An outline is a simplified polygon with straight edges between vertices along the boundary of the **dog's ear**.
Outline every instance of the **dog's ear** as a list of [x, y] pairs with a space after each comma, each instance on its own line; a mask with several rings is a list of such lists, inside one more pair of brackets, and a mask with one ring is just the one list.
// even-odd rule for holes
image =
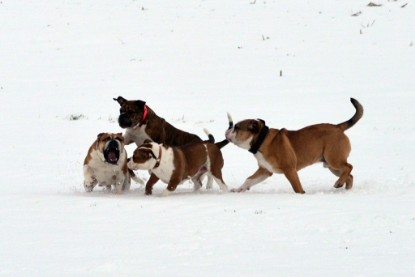
[[260, 129], [259, 122], [255, 120], [251, 120], [249, 123], [247, 128], [250, 132], [255, 134], [259, 132], [259, 127]]
[[116, 138], [121, 142], [125, 141], [124, 140], [124, 136], [123, 138], [122, 133], [116, 133]]
[[120, 105], [120, 106], [124, 104], [124, 103], [128, 101], [121, 96], [117, 97], [119, 98], [113, 98], [114, 101], [117, 101]]
[[101, 136], [105, 134], [106, 133], [99, 133], [97, 136], [97, 140], [100, 140]]
[[265, 125], [266, 125], [265, 121], [262, 119], [258, 118], [257, 120], [262, 122], [264, 126]]
[[145, 101], [137, 100], [135, 102], [136, 106], [140, 109], [144, 109], [144, 107], [146, 103]]

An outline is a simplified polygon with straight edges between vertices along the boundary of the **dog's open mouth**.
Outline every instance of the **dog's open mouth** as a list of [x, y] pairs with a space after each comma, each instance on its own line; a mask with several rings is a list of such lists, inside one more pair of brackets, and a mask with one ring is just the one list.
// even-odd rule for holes
[[112, 140], [108, 145], [106, 149], [104, 150], [104, 154], [105, 160], [109, 163], [113, 164], [117, 164], [118, 160], [119, 160], [120, 152], [119, 146], [116, 140]]

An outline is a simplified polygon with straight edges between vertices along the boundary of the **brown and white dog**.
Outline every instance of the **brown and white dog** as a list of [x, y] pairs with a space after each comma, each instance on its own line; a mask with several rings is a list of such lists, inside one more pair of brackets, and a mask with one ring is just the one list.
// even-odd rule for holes
[[202, 184], [200, 178], [205, 174], [211, 175], [222, 191], [227, 191], [227, 187], [222, 177], [222, 170], [224, 162], [220, 149], [228, 143], [227, 140], [214, 144], [212, 141], [213, 137], [209, 134], [210, 141], [197, 142], [178, 147], [171, 147], [149, 141], [147, 141], [135, 150], [133, 156], [128, 163], [129, 168], [135, 170], [141, 169], [150, 171], [151, 176], [146, 185], [145, 193], [151, 196], [153, 186], [159, 179], [168, 184], [167, 188], [162, 195], [167, 195], [176, 189], [179, 184], [188, 179], [192, 180], [195, 191], [201, 188]]
[[127, 154], [124, 145], [124, 139], [121, 133], [116, 134], [110, 133], [100, 133], [95, 141], [90, 147], [84, 161], [83, 171], [84, 173], [84, 187], [87, 192], [91, 192], [96, 185], [105, 186], [107, 190], [111, 190], [111, 186], [114, 185], [116, 193], [121, 193], [122, 190], [128, 190], [130, 187], [132, 177], [136, 182], [143, 183], [140, 179], [135, 176], [134, 172], [128, 169], [127, 164]]
[[354, 116], [345, 122], [336, 125], [330, 124], [320, 124], [312, 125], [296, 131], [268, 128], [263, 120], [248, 119], [239, 122], [226, 132], [227, 139], [241, 148], [246, 149], [253, 153], [258, 162], [259, 168], [252, 176], [248, 177], [244, 183], [238, 188], [231, 191], [242, 192], [248, 190], [253, 186], [263, 181], [274, 173], [283, 173], [292, 185], [293, 190], [297, 193], [305, 193], [298, 176], [297, 171], [303, 168], [318, 162], [323, 162], [326, 167], [335, 175], [340, 178], [335, 182], [334, 188], [341, 188], [346, 182], [346, 189], [351, 189], [353, 185], [353, 176], [350, 174], [353, 167], [347, 161], [351, 148], [350, 142], [344, 131], [350, 128], [359, 121], [363, 114], [363, 106], [355, 99], [351, 98], [351, 102], [356, 110]]
[[[121, 96], [117, 98], [112, 98], [121, 105], [118, 121], [120, 127], [126, 129], [124, 136], [125, 144], [128, 145], [134, 142], [137, 146], [141, 146], [145, 140], [150, 140], [160, 144], [162, 144], [174, 147], [196, 142], [202, 142], [202, 139], [198, 136], [178, 129], [173, 126], [164, 119], [158, 116], [151, 108], [146, 105], [146, 102], [139, 100], [127, 100]], [[209, 175], [206, 188], [210, 189], [212, 185], [212, 179]]]
[[141, 146], [146, 139], [174, 147], [183, 145], [194, 142], [200, 142], [203, 140], [196, 135], [180, 130], [168, 123], [165, 119], [158, 116], [151, 108], [146, 105], [146, 102], [139, 100], [127, 100], [120, 96], [113, 99], [121, 105], [118, 121], [120, 127], [126, 129], [124, 136], [125, 144], [128, 145], [134, 142], [137, 146]]

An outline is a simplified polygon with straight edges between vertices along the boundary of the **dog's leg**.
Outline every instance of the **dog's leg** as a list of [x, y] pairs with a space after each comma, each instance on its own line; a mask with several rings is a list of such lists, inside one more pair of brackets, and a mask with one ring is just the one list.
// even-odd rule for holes
[[159, 179], [155, 174], [151, 174], [151, 175], [148, 181], [147, 182], [145, 189], [145, 193], [146, 195], [150, 195], [152, 194], [152, 190], [154, 185]]
[[[344, 165], [343, 166], [339, 166], [336, 168], [332, 165], [331, 164], [329, 168], [331, 172], [335, 175], [339, 177], [334, 186], [336, 188], [341, 188], [346, 182], [346, 189], [351, 189], [353, 185], [353, 176], [349, 173], [352, 171], [353, 167], [352, 165], [347, 163], [342, 164]], [[337, 169], [341, 167], [343, 169]]]
[[177, 187], [180, 183], [180, 180], [173, 178], [171, 178], [166, 189], [162, 192], [161, 196], [167, 196], [171, 194]]
[[135, 174], [133, 170], [129, 169], [128, 168], [128, 172], [132, 180], [136, 181], [134, 182], [141, 184], [139, 185], [144, 185], [145, 181], [144, 183], [144, 180], [143, 180]]
[[222, 192], [226, 192], [228, 191], [228, 187], [227, 186], [224, 182], [222, 178], [220, 178], [212, 177], [214, 178], [216, 183], [219, 185]]
[[238, 188], [236, 189], [232, 189], [231, 192], [243, 192], [250, 189], [253, 186], [263, 181], [272, 175], [273, 173], [270, 172], [264, 168], [260, 167], [259, 167], [257, 171], [251, 176], [247, 178], [243, 184]]
[[93, 171], [89, 166], [85, 165], [84, 166], [84, 188], [86, 192], [92, 192], [93, 188], [97, 185], [98, 182], [95, 177], [93, 173]]
[[228, 187], [227, 186], [223, 180], [221, 169], [214, 166], [212, 166], [211, 170], [211, 174], [208, 174], [208, 176], [211, 176], [219, 186], [222, 192], [226, 192], [228, 191]]
[[351, 174], [350, 173], [346, 181], [346, 187], [344, 187], [348, 190], [352, 188], [353, 186], [353, 175]]
[[213, 179], [211, 175], [207, 174], [207, 180], [206, 189], [210, 190], [211, 188], [212, 190]]
[[121, 194], [123, 189], [124, 182], [126, 178], [123, 176], [124, 177], [117, 176], [116, 180], [115, 181], [115, 193], [117, 194]]
[[123, 191], [127, 191], [130, 190], [131, 183], [131, 179], [129, 174], [128, 173], [124, 180], [122, 188]]
[[194, 185], [194, 191], [196, 191], [200, 190], [200, 189], [202, 186], [201, 180], [201, 176], [199, 175], [196, 176], [191, 179]]
[[295, 168], [291, 168], [291, 169], [284, 170], [284, 174], [289, 181], [292, 186], [293, 190], [297, 193], [299, 193], [304, 194], [305, 192], [303, 189], [300, 181], [296, 170]]

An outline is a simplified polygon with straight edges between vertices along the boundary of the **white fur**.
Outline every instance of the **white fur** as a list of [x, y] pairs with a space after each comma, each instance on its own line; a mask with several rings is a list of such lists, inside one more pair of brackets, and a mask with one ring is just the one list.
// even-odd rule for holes
[[247, 178], [243, 184], [238, 188], [237, 189], [233, 189], [230, 191], [235, 192], [243, 192], [249, 189], [253, 186], [263, 181], [269, 177], [268, 175], [262, 175], [256, 178]]
[[[208, 170], [208, 172], [210, 172], [211, 166], [211, 164], [209, 156], [208, 149], [205, 143], [204, 146], [206, 150], [207, 161], [206, 162], [206, 167]], [[206, 189], [212, 189], [213, 182], [213, 178], [210, 173], [209, 175], [208, 173], [208, 180], [206, 185]], [[205, 130], [207, 135], [211, 134], [210, 133], [209, 134], [206, 128]], [[202, 185], [198, 186], [200, 188], [201, 186]], [[195, 186], [196, 188], [196, 183]]]
[[227, 130], [225, 134], [227, 139], [234, 144], [239, 147], [244, 149], [249, 150], [251, 147], [251, 142], [253, 138], [252, 134], [247, 140], [243, 141], [239, 141], [236, 137], [236, 133], [234, 130], [234, 128], [230, 128], [232, 129]]
[[148, 135], [145, 130], [147, 125], [145, 124], [140, 127], [128, 128], [127, 128], [125, 133], [124, 136], [124, 141], [126, 145], [133, 143], [133, 142], [136, 143], [137, 147], [141, 146], [147, 138], [148, 139], [152, 141], [152, 140]]
[[259, 166], [266, 169], [271, 172], [277, 173], [281, 173], [283, 172], [279, 169], [274, 167], [266, 160], [261, 152], [258, 152], [254, 155], [257, 160]]
[[124, 174], [122, 170], [125, 161], [127, 157], [125, 149], [121, 151], [118, 163], [114, 165], [106, 162], [104, 156], [102, 152], [96, 149], [94, 149], [90, 154], [91, 158], [88, 164], [85, 164], [83, 168], [84, 174], [84, 186], [86, 191], [90, 192], [99, 183], [100, 185], [108, 187], [108, 186], [115, 185], [115, 189], [117, 193], [121, 192], [124, 182], [129, 182], [129, 176]]
[[[174, 153], [171, 147], [167, 148], [160, 144], [154, 143], [156, 142], [151, 142], [151, 149], [153, 153], [160, 161], [159, 167], [155, 168], [157, 161], [153, 158], [148, 159], [145, 163], [135, 163], [132, 158], [128, 163], [128, 168], [135, 170], [141, 169], [142, 170], [148, 170], [153, 173], [161, 180], [167, 184], [170, 180], [172, 175], [175, 168], [174, 163]], [[161, 160], [159, 156], [160, 151], [161, 147]], [[141, 148], [147, 148], [146, 146]]]
[[168, 184], [170, 180], [172, 175], [175, 168], [174, 163], [174, 155], [173, 148], [169, 147], [170, 148], [166, 148], [162, 145], [160, 145], [156, 143], [151, 143], [152, 145], [152, 150], [154, 154], [158, 157], [159, 150], [160, 146], [162, 150], [162, 154], [159, 167], [150, 169], [150, 171], [156, 175], [159, 179]]

